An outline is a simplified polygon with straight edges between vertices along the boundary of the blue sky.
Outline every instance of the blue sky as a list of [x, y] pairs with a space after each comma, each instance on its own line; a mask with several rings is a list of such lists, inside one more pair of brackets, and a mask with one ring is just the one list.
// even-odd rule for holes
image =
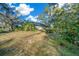
[[[10, 7], [12, 7], [13, 8], [14, 6], [14, 11], [18, 11], [20, 13], [16, 14], [21, 17], [20, 18], [24, 20], [28, 20], [35, 21], [35, 22], [39, 19], [37, 19], [40, 14], [44, 12], [45, 7], [49, 5], [46, 3], [9, 3]], [[59, 3], [59, 7], [60, 7], [64, 4], [61, 3]]]
[[[15, 13], [19, 16], [17, 17], [19, 17], [24, 20], [28, 20], [37, 21], [38, 20], [38, 16], [42, 13], [44, 12], [46, 6], [47, 8], [48, 4], [46, 3], [9, 3], [9, 5], [13, 10], [15, 15]], [[64, 4], [62, 4], [60, 2], [59, 7], [60, 7]], [[17, 14], [16, 12], [17, 10], [18, 12]], [[0, 12], [2, 12], [1, 10]]]
[[31, 15], [35, 16], [38, 15], [44, 11], [44, 8], [48, 5], [44, 3], [36, 3], [32, 4], [34, 3], [28, 5], [31, 5], [29, 6], [35, 9], [32, 13], [31, 11]]
[[[30, 15], [35, 16], [41, 14], [44, 10], [44, 8], [49, 4], [45, 3], [26, 3], [24, 4], [31, 6], [29, 7], [34, 9], [35, 10], [29, 13], [31, 14], [27, 14]], [[11, 6], [15, 6], [16, 8], [20, 6], [20, 4], [18, 3], [15, 3], [11, 4]], [[27, 10], [26, 9], [26, 11], [27, 11]], [[26, 16], [27, 16], [28, 15], [26, 15]]]
[[36, 19], [39, 14], [43, 13], [45, 8], [48, 4], [46, 3], [14, 3], [12, 4], [13, 3], [9, 4], [10, 6], [15, 8], [15, 11], [19, 11], [19, 15], [21, 15], [20, 19], [21, 18], [25, 20], [32, 19], [30, 20], [36, 21], [38, 19]]

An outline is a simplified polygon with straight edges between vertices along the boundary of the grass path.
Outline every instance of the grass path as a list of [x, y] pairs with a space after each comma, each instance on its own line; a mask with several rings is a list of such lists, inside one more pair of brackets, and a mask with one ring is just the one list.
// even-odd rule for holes
[[38, 32], [34, 32], [28, 31], [30, 32], [21, 31], [17, 31], [19, 32], [14, 32], [8, 33], [4, 35], [1, 35], [0, 38], [0, 55], [15, 55], [19, 56], [30, 55], [59, 55], [59, 54], [56, 48], [52, 46], [51, 42], [48, 41], [48, 39], [47, 35], [43, 32], [37, 31]]

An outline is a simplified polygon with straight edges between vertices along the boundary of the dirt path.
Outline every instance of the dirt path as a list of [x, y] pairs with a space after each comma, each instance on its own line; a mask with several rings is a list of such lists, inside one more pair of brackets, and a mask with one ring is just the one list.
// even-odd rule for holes
[[30, 32], [21, 31], [17, 32], [13, 32], [3, 35], [0, 36], [0, 42], [2, 40], [15, 39], [27, 37], [25, 38], [29, 37], [28, 38], [32, 36], [33, 37], [37, 37], [36, 39], [38, 39], [39, 41], [38, 36], [39, 36], [40, 39], [41, 35], [42, 37], [45, 36], [45, 33], [39, 32], [40, 31], [36, 32], [32, 32], [28, 31]]
[[36, 32], [30, 32], [21, 31], [17, 32], [13, 32], [3, 35], [0, 36], [0, 55], [22, 55], [20, 56], [25, 55], [59, 55], [55, 47], [52, 47], [50, 44], [50, 42], [48, 42], [48, 38], [46, 34], [43, 32], [38, 31]]

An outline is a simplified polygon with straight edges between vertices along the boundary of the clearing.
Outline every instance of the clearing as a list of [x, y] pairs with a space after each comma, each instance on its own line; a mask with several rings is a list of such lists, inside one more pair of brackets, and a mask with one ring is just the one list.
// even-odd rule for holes
[[0, 35], [0, 55], [3, 55], [8, 56], [6, 55], [11, 56], [9, 55], [14, 56], [26, 56], [24, 55], [28, 56], [33, 55], [31, 56], [35, 55], [39, 55], [41, 56], [48, 55], [56, 55], [54, 56], [58, 55], [59, 55], [59, 54], [56, 47], [55, 42], [52, 44], [53, 43], [49, 40], [47, 35], [46, 34], [46, 33], [38, 31], [35, 32], [31, 31], [26, 32], [24, 31], [20, 31], [16, 32], [7, 33]]

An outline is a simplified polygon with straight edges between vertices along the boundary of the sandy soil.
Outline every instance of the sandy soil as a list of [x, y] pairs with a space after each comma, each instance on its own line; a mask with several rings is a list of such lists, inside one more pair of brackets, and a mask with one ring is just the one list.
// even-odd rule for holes
[[0, 35], [0, 55], [18, 55], [18, 56], [22, 55], [20, 56], [24, 55], [22, 56], [27, 55], [59, 55], [56, 48], [51, 46], [51, 42], [48, 41], [48, 39], [47, 35], [43, 32], [37, 31], [38, 32], [34, 32], [28, 31], [30, 32], [21, 31], [17, 31], [19, 32], [13, 32], [2, 35]]

